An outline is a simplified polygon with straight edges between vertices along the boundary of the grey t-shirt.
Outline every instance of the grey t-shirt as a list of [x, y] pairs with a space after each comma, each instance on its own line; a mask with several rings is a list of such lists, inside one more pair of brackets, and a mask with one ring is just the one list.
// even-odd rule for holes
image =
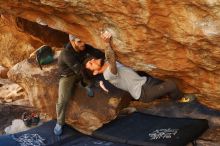
[[103, 75], [106, 80], [107, 80], [116, 87], [129, 92], [133, 98], [137, 100], [138, 99], [140, 98], [142, 86], [146, 81], [146, 77], [142, 77], [138, 75], [135, 71], [130, 68], [127, 67], [117, 62], [116, 61], [117, 70], [117, 74], [115, 75], [112, 73], [111, 72], [109, 67], [104, 71]]

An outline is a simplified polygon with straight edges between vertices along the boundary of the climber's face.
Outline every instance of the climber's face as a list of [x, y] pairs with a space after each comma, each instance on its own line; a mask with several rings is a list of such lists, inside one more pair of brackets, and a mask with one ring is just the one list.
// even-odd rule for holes
[[86, 64], [86, 68], [92, 71], [100, 70], [103, 64], [103, 60], [101, 59], [94, 59], [96, 58], [89, 60]]
[[79, 41], [75, 40], [76, 48], [77, 50], [81, 51], [85, 50], [85, 43], [83, 41], [79, 40], [77, 40]]
[[72, 46], [78, 51], [84, 51], [85, 49], [85, 43], [82, 41], [78, 39], [71, 41]]

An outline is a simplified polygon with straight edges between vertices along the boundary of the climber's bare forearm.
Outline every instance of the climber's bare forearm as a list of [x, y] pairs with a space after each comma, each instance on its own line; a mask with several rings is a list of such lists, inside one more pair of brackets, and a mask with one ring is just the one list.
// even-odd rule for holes
[[111, 42], [110, 42], [105, 51], [105, 56], [109, 64], [110, 68], [110, 70], [113, 74], [117, 74], [116, 59], [116, 57], [114, 51], [113, 51]]

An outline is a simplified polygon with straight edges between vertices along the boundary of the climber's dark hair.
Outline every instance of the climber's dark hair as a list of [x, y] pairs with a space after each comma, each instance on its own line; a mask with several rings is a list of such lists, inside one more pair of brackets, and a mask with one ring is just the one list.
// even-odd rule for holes
[[91, 57], [86, 58], [83, 62], [82, 67], [81, 73], [83, 77], [84, 78], [88, 80], [90, 80], [94, 78], [93, 71], [90, 70], [86, 68], [86, 66], [87, 62], [93, 59], [97, 59], [96, 58], [91, 56]]

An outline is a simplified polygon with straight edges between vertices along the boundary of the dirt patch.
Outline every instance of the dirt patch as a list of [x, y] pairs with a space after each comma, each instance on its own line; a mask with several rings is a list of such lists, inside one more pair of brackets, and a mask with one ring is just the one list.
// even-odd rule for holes
[[0, 135], [4, 134], [4, 129], [8, 126], [12, 124], [12, 120], [16, 119], [20, 119], [23, 112], [29, 112], [27, 111], [31, 112], [35, 111], [36, 112], [37, 110], [31, 107], [28, 107], [16, 105], [12, 105], [0, 104], [0, 126], [1, 124], [0, 129]]

